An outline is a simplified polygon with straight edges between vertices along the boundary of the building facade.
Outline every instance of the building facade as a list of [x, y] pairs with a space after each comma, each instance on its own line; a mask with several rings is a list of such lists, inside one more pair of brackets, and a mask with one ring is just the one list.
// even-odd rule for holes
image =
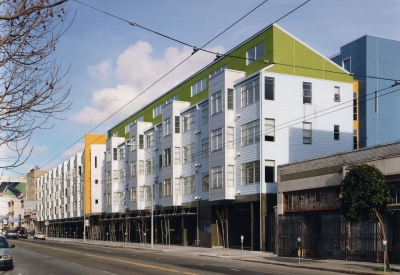
[[400, 97], [398, 91], [400, 87], [395, 84], [398, 83], [400, 72], [400, 41], [393, 40], [369, 35], [365, 35], [341, 47], [340, 52], [330, 59], [348, 71], [355, 74], [353, 78], [359, 82], [359, 95], [358, 100], [359, 126], [359, 143], [360, 147], [370, 146], [393, 141], [400, 140], [400, 127], [396, 120], [400, 114], [398, 106]]
[[[153, 212], [155, 240], [168, 240], [172, 243], [186, 245], [196, 244], [209, 247], [221, 245], [218, 241], [221, 227], [218, 217], [224, 213], [229, 215], [229, 242], [231, 246], [240, 246], [240, 235], [245, 235], [245, 247], [255, 250], [267, 250], [273, 240], [268, 240], [267, 216], [276, 204], [276, 167], [281, 164], [352, 149], [353, 145], [354, 127], [352, 102], [354, 87], [353, 80], [349, 73], [276, 25], [271, 25], [253, 36], [159, 98], [111, 129], [106, 144], [105, 169], [104, 177], [106, 181], [105, 194], [106, 216], [98, 221], [103, 238], [122, 240], [127, 234], [130, 241], [141, 241], [151, 234], [151, 212]], [[351, 102], [348, 108], [343, 108], [342, 102]]]
[[277, 254], [284, 256], [297, 256], [297, 237], [301, 237], [302, 257], [379, 262], [383, 262], [383, 253], [381, 229], [378, 224], [362, 224], [358, 225], [350, 224], [340, 215], [339, 210], [341, 193], [340, 186], [345, 174], [347, 166], [351, 164], [372, 164], [382, 171], [386, 178], [394, 202], [390, 206], [393, 212], [385, 218], [385, 228], [388, 241], [387, 247], [391, 262], [400, 263], [400, 165], [400, 141], [354, 150], [300, 161], [278, 166], [278, 189], [276, 247]]

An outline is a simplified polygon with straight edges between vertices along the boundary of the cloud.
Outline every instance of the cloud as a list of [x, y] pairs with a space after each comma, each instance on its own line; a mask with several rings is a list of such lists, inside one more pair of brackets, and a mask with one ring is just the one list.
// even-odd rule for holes
[[61, 153], [61, 156], [66, 157], [70, 157], [75, 156], [75, 154], [79, 152], [83, 152], [84, 147], [84, 143], [77, 143], [73, 145], [72, 146]]
[[[102, 89], [94, 91], [90, 100], [90, 105], [85, 107], [71, 118], [77, 123], [98, 124], [107, 118], [137, 96], [143, 91], [185, 59], [190, 56], [190, 58], [166, 77], [156, 84], [111, 118], [110, 121], [117, 122], [139, 110], [153, 100], [157, 98], [182, 81], [214, 60], [215, 56], [211, 54], [199, 51], [195, 55], [191, 56], [193, 49], [186, 46], [182, 48], [174, 47], [170, 47], [165, 50], [162, 58], [153, 58], [152, 53], [153, 49], [149, 42], [140, 41], [130, 46], [117, 58], [116, 67], [112, 73], [116, 80], [121, 83], [115, 87]], [[209, 48], [210, 51], [224, 53], [224, 47], [217, 47]]]
[[108, 79], [112, 71], [112, 64], [113, 64], [112, 60], [105, 60], [98, 64], [93, 66], [88, 67], [87, 70], [90, 76], [101, 81], [104, 81]]
[[46, 146], [39, 146], [37, 145], [33, 147], [33, 154], [37, 155], [41, 155], [45, 153], [48, 149], [48, 147]]

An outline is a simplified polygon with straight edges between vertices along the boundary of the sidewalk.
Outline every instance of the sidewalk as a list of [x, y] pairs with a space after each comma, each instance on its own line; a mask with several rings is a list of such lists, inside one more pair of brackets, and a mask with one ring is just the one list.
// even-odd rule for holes
[[[354, 261], [328, 260], [314, 260], [301, 258], [299, 263], [298, 258], [282, 257], [278, 257], [270, 252], [260, 252], [243, 250], [243, 255], [241, 250], [235, 249], [229, 249], [229, 255], [224, 255], [224, 253], [228, 254], [227, 250], [215, 248], [207, 248], [188, 246], [174, 246], [176, 245], [166, 246], [155, 243], [153, 250], [162, 251], [168, 253], [184, 254], [189, 255], [209, 257], [217, 257], [235, 260], [240, 260], [274, 265], [287, 266], [295, 268], [302, 268], [333, 272], [364, 275], [379, 274], [384, 274], [383, 271], [377, 271], [373, 269], [376, 267], [383, 266], [383, 263], [356, 262]], [[86, 240], [86, 243], [90, 245], [98, 245], [133, 248], [140, 249], [146, 249], [151, 250], [150, 243], [144, 246], [139, 243], [128, 243]], [[46, 238], [50, 241], [63, 242], [78, 242], [82, 243], [83, 239], [53, 238]], [[400, 270], [400, 264], [391, 264], [391, 268], [394, 268]], [[386, 272], [389, 274], [396, 275], [400, 275], [400, 271], [394, 272]]]

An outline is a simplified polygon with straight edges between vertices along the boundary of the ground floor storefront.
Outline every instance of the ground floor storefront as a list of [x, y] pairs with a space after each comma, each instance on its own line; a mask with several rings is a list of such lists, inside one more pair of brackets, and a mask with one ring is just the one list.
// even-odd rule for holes
[[[316, 259], [333, 259], [354, 261], [383, 262], [382, 230], [378, 224], [368, 223], [356, 225], [348, 223], [343, 216], [336, 212], [332, 213], [327, 212], [323, 213], [303, 213], [289, 214], [278, 216], [276, 220], [277, 225], [276, 239], [277, 237], [277, 256], [297, 257], [299, 248], [301, 257]], [[400, 211], [394, 210], [385, 218], [385, 227], [388, 244], [387, 246], [390, 262], [395, 263], [400, 263]]]

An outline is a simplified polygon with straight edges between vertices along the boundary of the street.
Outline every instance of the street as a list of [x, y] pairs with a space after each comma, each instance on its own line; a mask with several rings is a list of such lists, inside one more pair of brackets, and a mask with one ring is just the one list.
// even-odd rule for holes
[[68, 242], [34, 240], [30, 239], [27, 240], [9, 240], [10, 244], [17, 245], [13, 250], [13, 256], [15, 268], [11, 271], [1, 271], [0, 274], [53, 274], [57, 275], [78, 274], [92, 275], [107, 274], [213, 274], [305, 274], [309, 275], [318, 274], [327, 275], [336, 273], [305, 269], [280, 266], [236, 260], [212, 257], [189, 255], [185, 254], [133, 248], [115, 247]]

